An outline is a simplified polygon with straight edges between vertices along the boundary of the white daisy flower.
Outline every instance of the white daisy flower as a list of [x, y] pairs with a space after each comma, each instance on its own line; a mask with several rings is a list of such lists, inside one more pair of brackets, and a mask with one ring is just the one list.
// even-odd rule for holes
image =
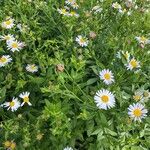
[[8, 50], [9, 48], [12, 52], [19, 51], [23, 48], [24, 44], [25, 43], [19, 42], [16, 40], [13, 41], [9, 41], [7, 44]]
[[26, 102], [29, 106], [33, 105], [29, 102], [29, 98], [30, 92], [24, 92], [20, 94], [19, 97], [23, 99], [23, 101], [21, 105], [21, 108]]
[[116, 2], [112, 4], [112, 7], [116, 9], [121, 9], [121, 5], [118, 3]]
[[88, 45], [88, 41], [86, 37], [82, 37], [81, 35], [78, 35], [78, 37], [76, 37], [76, 43], [77, 41], [79, 45], [83, 47], [86, 47]]
[[1, 28], [10, 29], [14, 26], [14, 19], [10, 18], [6, 19], [6, 20], [2, 22], [1, 26], [3, 27]]
[[135, 101], [139, 101], [142, 100], [143, 96], [143, 92], [139, 90], [135, 91], [135, 92], [133, 96], [133, 98]]
[[97, 91], [95, 97], [94, 95], [94, 99], [96, 103], [97, 107], [99, 107], [101, 109], [105, 109], [106, 110], [111, 108], [115, 106], [115, 98], [113, 94], [109, 91], [104, 89]]
[[150, 42], [150, 40], [146, 38], [143, 36], [139, 37], [135, 37], [136, 40], [141, 44], [149, 44]]
[[71, 11], [69, 14], [69, 16], [72, 16], [79, 17], [79, 13], [78, 15], [75, 11]]
[[103, 9], [99, 6], [97, 5], [98, 6], [94, 6], [92, 9], [92, 10], [94, 13], [95, 14], [102, 12]]
[[65, 16], [69, 16], [69, 12], [64, 8], [60, 8], [62, 9], [57, 9], [57, 11], [61, 14]]
[[127, 50], [126, 52], [122, 51], [121, 51], [123, 56], [127, 59], [125, 60], [129, 60], [130, 56], [130, 54]]
[[100, 74], [100, 79], [103, 80], [104, 83], [108, 85], [114, 82], [114, 77], [112, 72], [108, 69], [103, 69], [105, 70], [100, 71], [99, 76]]
[[4, 55], [0, 57], [0, 67], [3, 67], [12, 61], [12, 58], [8, 55]]
[[150, 94], [149, 90], [144, 90], [143, 94], [144, 98], [150, 98]]
[[127, 70], [131, 70], [135, 69], [140, 68], [140, 63], [134, 58], [130, 59], [132, 60], [128, 60], [128, 64], [125, 64], [125, 65], [127, 68]]
[[145, 106], [139, 103], [135, 103], [137, 104], [130, 105], [128, 109], [128, 115], [135, 121], [140, 121], [141, 123], [141, 119], [145, 118], [147, 115], [146, 115], [148, 111], [146, 111], [148, 110], [143, 107]]
[[73, 150], [73, 148], [72, 147], [68, 147], [68, 146], [62, 150]]
[[0, 40], [5, 40], [6, 42], [13, 41], [15, 40], [14, 35], [9, 34], [7, 35], [0, 36]]
[[12, 112], [16, 111], [20, 106], [20, 101], [19, 103], [18, 98], [13, 98], [11, 102], [6, 102], [0, 106], [4, 107], [8, 107], [8, 109], [7, 110], [11, 109]]
[[71, 5], [75, 3], [77, 1], [73, 0], [66, 0], [65, 3], [69, 5]]
[[26, 70], [29, 72], [33, 73], [38, 71], [38, 66], [37, 66], [34, 64], [29, 64], [26, 66]]
[[79, 7], [79, 5], [75, 2], [70, 5], [75, 9], [78, 9]]

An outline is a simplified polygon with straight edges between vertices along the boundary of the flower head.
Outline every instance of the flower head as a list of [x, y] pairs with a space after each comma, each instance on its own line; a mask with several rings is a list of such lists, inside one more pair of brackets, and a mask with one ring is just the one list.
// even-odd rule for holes
[[0, 36], [0, 40], [5, 40], [6, 42], [13, 41], [15, 40], [14, 36], [10, 34], [6, 35]]
[[11, 102], [6, 102], [0, 106], [4, 107], [8, 107], [8, 109], [7, 110], [11, 109], [12, 112], [16, 111], [20, 106], [20, 101], [19, 103], [18, 98], [13, 98]]
[[136, 101], [138, 101], [142, 100], [143, 96], [143, 92], [141, 91], [136, 91], [133, 96], [133, 99]]
[[20, 94], [19, 97], [23, 99], [23, 101], [21, 105], [22, 107], [26, 102], [30, 107], [32, 105], [29, 100], [29, 98], [30, 92], [24, 92]]
[[38, 66], [37, 66], [34, 64], [29, 64], [26, 66], [26, 70], [29, 72], [34, 73], [38, 71]]
[[128, 64], [125, 64], [125, 66], [126, 66], [128, 70], [132, 70], [135, 69], [140, 68], [140, 63], [134, 58], [130, 59], [132, 60], [128, 60]]
[[71, 5], [75, 3], [77, 1], [73, 0], [66, 0], [65, 3], [69, 5]]
[[76, 43], [77, 41], [79, 45], [83, 47], [86, 47], [88, 45], [88, 41], [86, 37], [82, 37], [80, 34], [77, 38], [76, 36]]
[[141, 44], [149, 44], [150, 42], [150, 40], [143, 36], [139, 37], [135, 37], [136, 40]]
[[100, 71], [100, 79], [103, 80], [104, 83], [108, 85], [114, 82], [114, 77], [112, 72], [108, 69], [103, 69], [105, 70]]
[[14, 26], [14, 19], [10, 18], [7, 18], [6, 20], [2, 22], [1, 26], [3, 27], [1, 28], [10, 29]]
[[4, 67], [5, 66], [12, 61], [12, 58], [8, 55], [4, 55], [0, 57], [0, 67]]
[[137, 104], [130, 105], [128, 109], [128, 114], [132, 120], [133, 119], [135, 121], [140, 121], [141, 123], [141, 119], [145, 118], [147, 115], [146, 115], [148, 111], [146, 111], [148, 110], [143, 107], [145, 106], [139, 103], [135, 103]]
[[12, 52], [19, 51], [23, 48], [24, 44], [24, 43], [16, 41], [18, 40], [13, 41], [15, 40], [11, 41], [10, 40], [7, 44], [8, 50], [9, 48]]
[[118, 3], [116, 2], [112, 4], [112, 7], [116, 9], [121, 9], [121, 5]]
[[57, 9], [57, 11], [61, 14], [65, 16], [69, 16], [69, 13], [66, 8], [60, 8], [62, 9]]
[[62, 150], [73, 150], [73, 148], [71, 147], [67, 147], [69, 146], [66, 147]]
[[104, 89], [97, 91], [95, 97], [94, 95], [94, 99], [96, 103], [97, 107], [99, 107], [101, 109], [105, 109], [106, 110], [111, 108], [115, 106], [115, 98], [113, 94], [109, 91]]

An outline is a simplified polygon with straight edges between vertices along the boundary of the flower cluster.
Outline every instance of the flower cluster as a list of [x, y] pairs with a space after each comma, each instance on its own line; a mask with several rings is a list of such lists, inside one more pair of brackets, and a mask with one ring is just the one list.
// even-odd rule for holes
[[[0, 41], [5, 41], [7, 46], [7, 49], [13, 52], [18, 51], [18, 52], [22, 49], [24, 48], [25, 44], [24, 42], [21, 42], [16, 39], [14, 35], [10, 34], [6, 34], [8, 35], [1, 35], [0, 37]], [[2, 22], [1, 25], [3, 29], [10, 29], [14, 27], [15, 25], [15, 20], [9, 17], [8, 16], [5, 20], [5, 21]], [[0, 67], [4, 67], [5, 66], [12, 61], [12, 57], [9, 55], [2, 55], [0, 58]], [[38, 66], [37, 66], [34, 64], [27, 64], [26, 69], [29, 72], [33, 73], [38, 71]], [[23, 24], [23, 28], [21, 24], [19, 24], [15, 26], [17, 26], [17, 29], [18, 27], [20, 31], [23, 32], [26, 30], [24, 29], [28, 27], [24, 25]]]
[[19, 96], [23, 101], [21, 104], [19, 100], [18, 99], [18, 98], [13, 97], [13, 98], [10, 102], [6, 102], [2, 104], [1, 103], [1, 107], [7, 107], [7, 110], [11, 109], [12, 112], [16, 111], [18, 108], [24, 106], [25, 103], [29, 105], [30, 107], [32, 105], [29, 100], [29, 98], [30, 92], [24, 92], [19, 95]]
[[[64, 8], [60, 8], [59, 10], [59, 8], [57, 9], [59, 13], [65, 16], [78, 17], [79, 17], [79, 14], [75, 12], [77, 11], [73, 10], [74, 9], [78, 9], [79, 7], [76, 1], [74, 0], [66, 0], [65, 2], [68, 6], [64, 6]], [[72, 8], [67, 7], [70, 6]]]

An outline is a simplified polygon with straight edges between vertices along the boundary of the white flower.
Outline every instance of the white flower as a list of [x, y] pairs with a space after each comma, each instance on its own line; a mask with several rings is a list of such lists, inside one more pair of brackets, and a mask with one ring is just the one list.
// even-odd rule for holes
[[128, 64], [125, 64], [125, 65], [127, 68], [127, 70], [131, 70], [135, 69], [140, 68], [140, 63], [134, 58], [130, 59], [132, 60], [128, 60]]
[[83, 47], [86, 47], [88, 45], [88, 41], [86, 37], [82, 37], [80, 34], [77, 38], [76, 36], [76, 43], [77, 41], [79, 45]]
[[68, 146], [62, 150], [73, 150], [73, 148], [72, 147], [68, 147]]
[[99, 6], [94, 6], [92, 9], [92, 10], [94, 13], [95, 14], [102, 12], [103, 9]]
[[114, 82], [114, 77], [112, 72], [108, 69], [103, 69], [105, 70], [100, 71], [99, 75], [100, 73], [100, 79], [103, 80], [104, 83], [108, 85]]
[[79, 5], [75, 2], [70, 5], [75, 9], [78, 9], [79, 7]]
[[123, 56], [127, 59], [125, 60], [129, 60], [130, 56], [130, 53], [127, 51], [123, 52], [125, 51], [121, 51]]
[[139, 37], [135, 37], [136, 40], [141, 44], [149, 44], [150, 42], [150, 40], [146, 38], [143, 36]]
[[15, 40], [11, 41], [10, 40], [7, 44], [8, 50], [9, 48], [12, 52], [19, 51], [23, 48], [24, 44], [24, 43], [16, 41], [18, 40], [13, 41]]
[[75, 11], [71, 11], [69, 14], [69, 16], [72, 16], [79, 17], [79, 13], [78, 15]]
[[4, 107], [8, 107], [8, 109], [7, 110], [11, 109], [12, 112], [16, 111], [20, 106], [20, 101], [19, 103], [18, 98], [13, 98], [11, 102], [6, 102], [0, 106]]
[[105, 109], [106, 110], [111, 108], [115, 106], [115, 98], [113, 94], [109, 91], [104, 89], [97, 91], [95, 97], [94, 95], [94, 99], [96, 103], [97, 107], [99, 107], [101, 109]]
[[29, 64], [26, 66], [26, 70], [29, 72], [33, 73], [38, 71], [38, 66], [37, 66], [34, 64]]
[[57, 11], [61, 14], [65, 16], [68, 16], [69, 14], [69, 12], [64, 8], [60, 8], [62, 9], [57, 9]]
[[133, 98], [135, 101], [139, 101], [142, 100], [143, 96], [143, 91], [139, 90], [138, 90], [134, 92]]
[[128, 115], [135, 121], [140, 121], [141, 123], [141, 119], [146, 117], [148, 115], [146, 115], [148, 111], [146, 111], [148, 110], [143, 107], [145, 106], [139, 103], [135, 103], [137, 104], [130, 105], [128, 109]]
[[69, 5], [71, 5], [75, 3], [77, 1], [73, 0], [66, 0], [65, 3]]
[[0, 57], [0, 67], [3, 67], [12, 61], [12, 58], [8, 55], [4, 55]]
[[13, 41], [15, 40], [14, 36], [10, 34], [6, 35], [0, 36], [0, 40], [5, 40], [6, 42]]
[[14, 25], [14, 19], [10, 18], [6, 19], [3, 23], [2, 21], [1, 27], [2, 25], [2, 28], [11, 29]]
[[29, 98], [30, 92], [24, 92], [20, 94], [19, 97], [23, 99], [23, 101], [21, 105], [22, 107], [26, 102], [29, 106], [33, 105], [29, 102]]
[[121, 5], [116, 2], [112, 4], [112, 7], [116, 9], [121, 9]]

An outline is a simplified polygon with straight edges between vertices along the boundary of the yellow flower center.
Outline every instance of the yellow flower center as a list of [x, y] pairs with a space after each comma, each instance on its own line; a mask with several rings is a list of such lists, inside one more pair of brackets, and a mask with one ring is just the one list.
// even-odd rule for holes
[[7, 24], [5, 25], [10, 25], [11, 23], [11, 21], [9, 20], [5, 22]]
[[107, 74], [104, 74], [104, 78], [107, 80], [110, 80], [111, 77], [109, 73], [105, 73]]
[[83, 39], [82, 37], [80, 40], [80, 43], [84, 43], [85, 41], [84, 37]]
[[142, 111], [138, 108], [134, 110], [133, 113], [136, 117], [140, 117], [142, 115]]
[[16, 143], [12, 142], [10, 146], [11, 150], [15, 149], [16, 147]]
[[65, 14], [66, 13], [66, 9], [62, 9], [62, 13]]
[[143, 35], [141, 38], [141, 42], [146, 42], [147, 41], [147, 37], [146, 39]]
[[73, 11], [70, 13], [73, 15], [77, 14]]
[[25, 102], [29, 102], [29, 97], [27, 96], [23, 98], [24, 103]]
[[141, 95], [134, 95], [133, 98], [134, 100], [139, 101], [141, 99]]
[[130, 63], [133, 68], [136, 68], [137, 66], [138, 65], [136, 60], [131, 60]]
[[14, 48], [18, 48], [18, 44], [16, 42], [12, 44], [13, 49]]
[[8, 60], [4, 57], [0, 58], [0, 63], [4, 63]]
[[4, 144], [5, 147], [8, 148], [10, 147], [11, 143], [10, 141], [5, 141]]
[[101, 100], [105, 103], [107, 103], [109, 101], [109, 97], [107, 95], [103, 95], [101, 98]]
[[31, 70], [35, 70], [36, 68], [33, 64], [31, 67]]
[[12, 101], [11, 103], [10, 101], [10, 107], [13, 107], [15, 104], [16, 103]]

